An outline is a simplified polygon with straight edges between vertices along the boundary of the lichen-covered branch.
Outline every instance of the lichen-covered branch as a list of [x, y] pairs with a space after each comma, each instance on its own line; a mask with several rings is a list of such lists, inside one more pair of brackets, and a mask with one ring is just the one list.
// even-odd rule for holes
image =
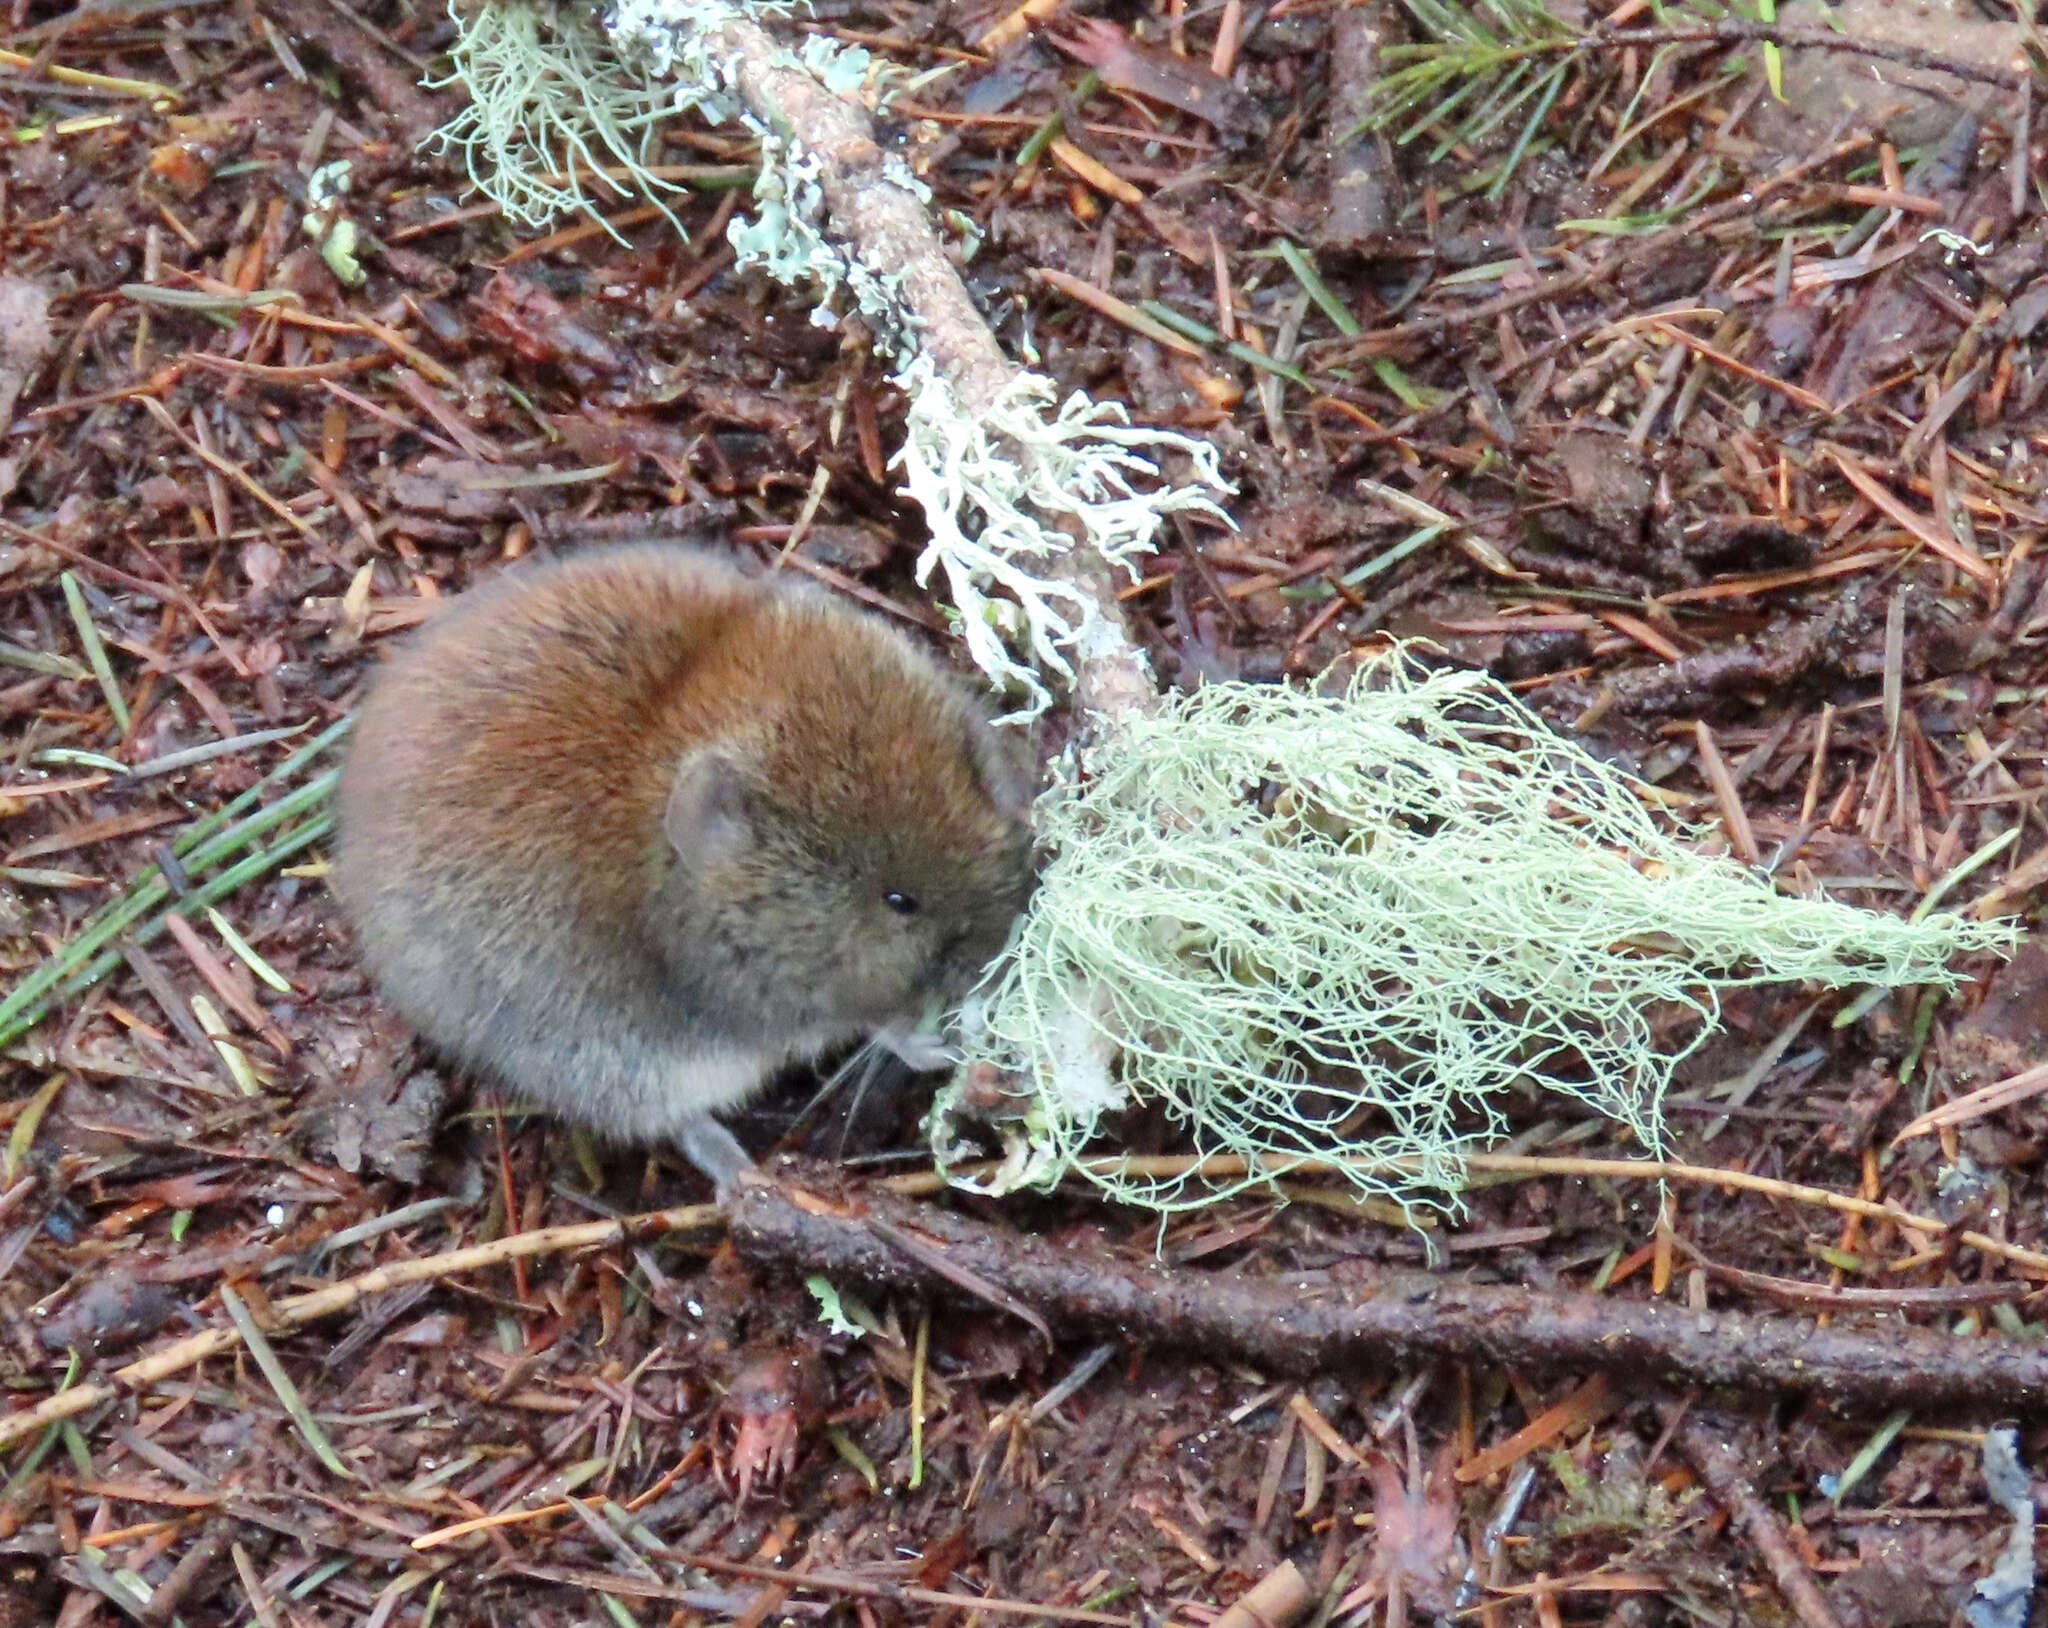
[[[1048, 677], [1065, 682], [1080, 709], [1114, 716], [1151, 706], [1156, 692], [1148, 665], [1122, 624], [1115, 579], [1148, 545], [1162, 515], [1193, 510], [1224, 518], [1208, 494], [1223, 488], [1211, 446], [1170, 432], [1130, 425], [1121, 407], [1074, 394], [1061, 403], [1051, 381], [1012, 364], [989, 332], [932, 220], [927, 189], [877, 141], [865, 111], [849, 98], [845, 54], [825, 60], [810, 42], [800, 57], [733, 6], [684, 8], [669, 0], [622, 0], [610, 23], [620, 49], [683, 70], [693, 104], [703, 108], [706, 82], [722, 87], [764, 141], [764, 209], [732, 232], [742, 254], [787, 280], [805, 276], [822, 290], [825, 321], [834, 292], [843, 289], [899, 365], [896, 381], [910, 399], [906, 436], [896, 462], [932, 533], [918, 567], [919, 581], [944, 573], [970, 653], [992, 678], [1024, 693], [1033, 713], [1051, 702]], [[1154, 459], [1164, 452], [1185, 458], [1193, 479], [1179, 486], [1163, 478]]]

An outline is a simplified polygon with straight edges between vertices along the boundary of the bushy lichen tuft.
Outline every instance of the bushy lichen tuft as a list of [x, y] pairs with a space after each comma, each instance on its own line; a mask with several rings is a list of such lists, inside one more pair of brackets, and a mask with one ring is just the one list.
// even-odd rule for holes
[[[1324, 697], [1281, 686], [1220, 684], [1111, 725], [1087, 750], [1084, 770], [1041, 800], [1036, 823], [1053, 854], [1025, 919], [977, 1004], [967, 1059], [1030, 1081], [1036, 1090], [1004, 1179], [1013, 1186], [1079, 1170], [1117, 1199], [1173, 1211], [1267, 1182], [1303, 1159], [1346, 1159], [1359, 1189], [1416, 1205], [1455, 1204], [1465, 1155], [1504, 1134], [1507, 1095], [1534, 1085], [1583, 1101], [1660, 1148], [1663, 1097], [1676, 1063], [1708, 1034], [1726, 988], [1766, 982], [1952, 984], [1951, 957], [2010, 944], [2009, 930], [1939, 914], [1914, 922], [1776, 892], [1768, 879], [1690, 846], [1649, 812], [1639, 785], [1552, 730], [1485, 674], [1425, 671], [1400, 650], [1368, 663], [1343, 693]], [[1219, 1187], [1188, 1176], [1137, 1175], [1095, 1144], [1114, 1114], [1147, 1104], [1164, 1111], [1199, 1152], [1243, 1155], [1249, 1173]], [[960, 1158], [952, 1117], [934, 1114], [934, 1146], [943, 1164]]]
[[[1041, 567], [1075, 545], [1057, 521], [1070, 518], [1095, 554], [1133, 576], [1162, 515], [1196, 511], [1229, 522], [1208, 494], [1225, 487], [1211, 444], [1163, 430], [1130, 426], [1121, 407], [1076, 392], [1055, 409], [1055, 386], [1039, 374], [1019, 373], [1008, 395], [978, 415], [964, 414], [926, 356], [913, 355], [896, 379], [910, 401], [903, 444], [894, 461], [908, 494], [926, 514], [931, 536], [915, 568], [920, 585], [941, 570], [960, 616], [960, 631], [976, 663], [999, 685], [1024, 698], [1022, 715], [1033, 715], [1051, 702], [1041, 675], [1073, 676], [1072, 655], [1085, 657], [1096, 614], [1091, 599]], [[1176, 487], [1159, 482], [1154, 456], [1170, 449], [1188, 458], [1195, 481]]]
[[451, 51], [454, 72], [431, 87], [458, 85], [470, 94], [469, 106], [428, 138], [428, 146], [461, 154], [471, 182], [519, 225], [543, 227], [564, 213], [579, 211], [603, 219], [586, 188], [598, 169], [617, 168], [626, 172], [614, 195], [636, 194], [663, 208], [675, 189], [650, 172], [658, 126], [675, 112], [675, 89], [624, 60], [593, 14], [582, 8], [541, 0], [504, 0], [500, 3], [450, 4], [459, 31]]

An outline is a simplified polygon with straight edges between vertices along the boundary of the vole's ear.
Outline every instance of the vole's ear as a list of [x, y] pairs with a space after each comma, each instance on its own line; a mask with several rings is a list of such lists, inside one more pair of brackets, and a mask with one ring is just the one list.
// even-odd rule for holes
[[1035, 732], [1027, 728], [1011, 727], [998, 728], [978, 717], [969, 724], [969, 749], [978, 777], [993, 802], [1003, 813], [1019, 820], [1027, 819], [1037, 789]]
[[747, 792], [739, 766], [727, 752], [712, 745], [685, 752], [674, 773], [664, 817], [664, 831], [682, 863], [698, 870], [727, 863], [753, 844], [753, 834]]

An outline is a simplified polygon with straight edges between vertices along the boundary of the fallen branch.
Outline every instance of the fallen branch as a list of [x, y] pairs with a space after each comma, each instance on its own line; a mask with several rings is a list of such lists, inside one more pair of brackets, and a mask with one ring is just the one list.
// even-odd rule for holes
[[[1489, 1154], [1469, 1154], [1464, 1161], [1471, 1174], [1511, 1179], [1555, 1176], [1626, 1180], [1674, 1181], [1740, 1191], [1906, 1227], [1930, 1237], [1947, 1237], [1950, 1225], [1937, 1217], [1915, 1213], [1897, 1205], [1739, 1170], [1652, 1159], [1604, 1159], [1575, 1156]], [[1113, 1157], [1080, 1161], [1079, 1170], [1142, 1176], [1185, 1176], [1226, 1181], [1243, 1175], [1247, 1162], [1239, 1155]], [[1960, 1244], [2035, 1273], [2048, 1273], [2048, 1255], [1971, 1229], [1955, 1235]], [[946, 1189], [949, 1177], [935, 1171], [886, 1178], [880, 1185], [901, 1197], [928, 1196]], [[1340, 1175], [1364, 1162], [1307, 1157], [1287, 1165], [1282, 1175]], [[998, 1168], [993, 1164], [960, 1166], [951, 1175], [967, 1180], [980, 1180]], [[2003, 1292], [2012, 1296], [2025, 1291], [2013, 1286]], [[1977, 1295], [1963, 1304], [1996, 1296]]]
[[1610, 1371], [1693, 1385], [1811, 1394], [1848, 1407], [1946, 1409], [1982, 1403], [2032, 1417], [2048, 1412], [2048, 1352], [1993, 1337], [1963, 1339], [1907, 1327], [1879, 1336], [1797, 1320], [1466, 1283], [1418, 1274], [1385, 1274], [1359, 1284], [1316, 1272], [1265, 1278], [1236, 1271], [1206, 1273], [1059, 1250], [1036, 1239], [871, 1192], [859, 1207], [753, 1182], [734, 1201], [731, 1223], [735, 1247], [754, 1263], [857, 1283], [877, 1292], [946, 1293], [945, 1279], [880, 1238], [868, 1217], [923, 1234], [955, 1264], [1037, 1310], [1062, 1336], [1109, 1335], [1254, 1364], [1263, 1371], [1296, 1375], [1364, 1364], [1478, 1361], [1522, 1371]]

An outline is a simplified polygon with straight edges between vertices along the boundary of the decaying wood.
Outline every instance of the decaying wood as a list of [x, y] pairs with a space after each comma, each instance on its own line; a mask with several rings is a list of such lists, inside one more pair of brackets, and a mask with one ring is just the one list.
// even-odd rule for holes
[[1315, 1596], [1308, 1581], [1292, 1561], [1283, 1563], [1235, 1601], [1216, 1621], [1214, 1628], [1284, 1628], [1302, 1615], [1314, 1601]]

